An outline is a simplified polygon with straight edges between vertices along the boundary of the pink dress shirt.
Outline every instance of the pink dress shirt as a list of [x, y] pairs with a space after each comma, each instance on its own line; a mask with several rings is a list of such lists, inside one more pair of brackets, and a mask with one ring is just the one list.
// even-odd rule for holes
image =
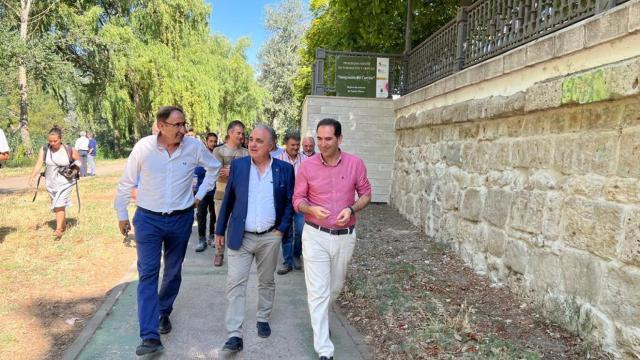
[[310, 157], [301, 163], [300, 168], [296, 177], [293, 199], [294, 210], [299, 213], [299, 204], [304, 201], [311, 206], [322, 206], [331, 213], [326, 219], [320, 220], [305, 213], [305, 221], [309, 221], [323, 227], [334, 229], [348, 227], [355, 224], [356, 220], [353, 215], [346, 226], [338, 226], [335, 221], [342, 210], [354, 204], [356, 193], [359, 197], [371, 195], [371, 186], [367, 176], [367, 171], [363, 161], [354, 155], [342, 151], [336, 165], [332, 166], [325, 163], [320, 153]]

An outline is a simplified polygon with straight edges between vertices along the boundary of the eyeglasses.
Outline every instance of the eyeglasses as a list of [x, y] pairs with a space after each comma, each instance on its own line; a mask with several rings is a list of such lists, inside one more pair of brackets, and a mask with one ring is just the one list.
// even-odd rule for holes
[[174, 124], [173, 123], [165, 122], [163, 120], [163, 123], [171, 126], [177, 129], [184, 128], [186, 129], [189, 125], [185, 122], [178, 123]]

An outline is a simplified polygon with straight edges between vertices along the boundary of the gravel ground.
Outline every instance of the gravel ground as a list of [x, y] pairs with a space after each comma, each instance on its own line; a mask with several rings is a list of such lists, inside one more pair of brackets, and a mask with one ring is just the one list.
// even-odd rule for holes
[[584, 341], [544, 319], [534, 305], [503, 288], [493, 286], [489, 280], [475, 273], [446, 245], [429, 241], [421, 230], [404, 220], [399, 213], [387, 205], [372, 204], [359, 216], [358, 241], [349, 271], [347, 283], [338, 303], [354, 326], [361, 332], [374, 351], [376, 359], [431, 359], [435, 358], [494, 359], [609, 359], [594, 343]]

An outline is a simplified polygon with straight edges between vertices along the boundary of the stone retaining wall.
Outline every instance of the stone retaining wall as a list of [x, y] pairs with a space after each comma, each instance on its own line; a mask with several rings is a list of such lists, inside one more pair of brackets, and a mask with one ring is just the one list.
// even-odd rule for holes
[[[435, 240], [449, 242], [469, 264], [498, 283], [506, 284], [541, 304], [549, 317], [562, 323], [582, 336], [596, 340], [618, 358], [640, 358], [640, 55], [635, 57], [546, 79], [522, 86], [514, 92], [503, 91], [479, 98], [458, 96], [455, 101], [446, 98], [457, 96], [446, 92], [433, 97], [413, 94], [396, 102], [396, 132], [397, 140], [390, 201], [401, 213]], [[640, 15], [638, 1], [632, 1], [626, 8], [625, 18], [629, 24]], [[590, 20], [602, 23], [602, 17]]]

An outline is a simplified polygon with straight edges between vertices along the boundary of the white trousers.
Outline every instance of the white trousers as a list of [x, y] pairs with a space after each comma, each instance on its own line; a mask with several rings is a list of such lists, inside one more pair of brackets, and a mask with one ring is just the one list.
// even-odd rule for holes
[[302, 234], [303, 255], [305, 263], [305, 277], [309, 309], [314, 338], [314, 348], [319, 356], [333, 357], [334, 353], [334, 346], [329, 337], [329, 306], [339, 294], [343, 286], [346, 275], [347, 268], [352, 256], [356, 241], [356, 233], [341, 235], [331, 235], [314, 228], [305, 224]]

